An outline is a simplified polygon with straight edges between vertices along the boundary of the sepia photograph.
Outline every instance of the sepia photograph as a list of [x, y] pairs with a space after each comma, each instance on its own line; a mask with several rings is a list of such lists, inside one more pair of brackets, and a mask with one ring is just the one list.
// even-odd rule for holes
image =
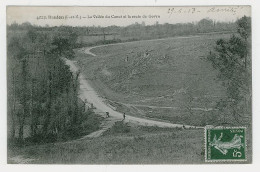
[[167, 164], [252, 164], [252, 50], [251, 5], [199, 6], [57, 6], [30, 6], [8, 5], [6, 9], [6, 36], [7, 106], [7, 164], [14, 164]]

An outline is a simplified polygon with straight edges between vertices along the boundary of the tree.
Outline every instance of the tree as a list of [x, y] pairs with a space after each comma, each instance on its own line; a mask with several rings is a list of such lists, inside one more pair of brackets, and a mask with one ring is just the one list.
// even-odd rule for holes
[[37, 38], [37, 34], [35, 30], [34, 29], [30, 29], [27, 33], [28, 36], [32, 42], [33, 43], [34, 43], [36, 38]]
[[19, 140], [22, 141], [23, 139], [23, 134], [25, 118], [28, 113], [29, 113], [28, 100], [29, 99], [27, 82], [28, 80], [28, 62], [26, 57], [22, 58], [24, 59], [21, 59], [22, 72], [21, 73], [22, 77], [20, 78], [22, 79], [21, 83], [22, 87], [22, 91], [20, 99], [23, 109], [23, 111], [18, 113], [19, 121]]
[[[242, 19], [237, 20], [236, 24], [238, 25], [237, 30], [240, 35], [244, 40], [247, 44], [248, 42], [249, 44], [248, 39], [251, 35], [251, 18], [245, 16], [241, 18]], [[245, 51], [245, 57], [244, 55], [245, 63], [245, 69], [247, 66], [248, 60], [247, 62], [248, 56], [247, 58], [248, 54], [248, 52], [246, 48]]]
[[203, 32], [211, 31], [214, 26], [213, 22], [214, 21], [208, 18], [204, 18], [206, 19], [203, 19], [198, 22], [198, 26], [200, 31]]
[[251, 35], [251, 18], [249, 17], [243, 16], [241, 19], [237, 20], [236, 25], [237, 23], [238, 28], [237, 26], [237, 30], [241, 37], [245, 39], [246, 41]]
[[57, 37], [55, 37], [52, 43], [52, 44], [56, 46], [57, 47], [53, 49], [53, 52], [58, 52], [59, 55], [62, 55], [62, 52], [67, 50], [69, 47], [69, 40], [65, 38]]
[[228, 113], [230, 112], [234, 118], [238, 123], [244, 120], [250, 112], [250, 108], [251, 100], [251, 61], [249, 52], [250, 48], [250, 44], [249, 39], [251, 34], [250, 23], [251, 18], [247, 17], [243, 17], [237, 21], [238, 28], [237, 30], [239, 34], [230, 36], [232, 37], [228, 40], [220, 39], [216, 42], [216, 46], [214, 50], [215, 51], [211, 51], [207, 58], [212, 64], [214, 68], [219, 71], [218, 78], [223, 84], [226, 88], [227, 98], [222, 100], [217, 104], [217, 108], [221, 111], [225, 111]]

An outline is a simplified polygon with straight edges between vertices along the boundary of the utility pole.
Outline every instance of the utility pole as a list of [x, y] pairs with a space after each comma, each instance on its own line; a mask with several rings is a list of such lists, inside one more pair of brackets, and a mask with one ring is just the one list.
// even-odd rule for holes
[[102, 28], [103, 34], [103, 40], [105, 44], [105, 28]]

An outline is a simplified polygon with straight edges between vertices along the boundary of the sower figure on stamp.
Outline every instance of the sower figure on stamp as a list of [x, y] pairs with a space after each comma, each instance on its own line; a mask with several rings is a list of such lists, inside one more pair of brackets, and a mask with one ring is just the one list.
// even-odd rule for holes
[[109, 112], [106, 112], [106, 117], [109, 117]]

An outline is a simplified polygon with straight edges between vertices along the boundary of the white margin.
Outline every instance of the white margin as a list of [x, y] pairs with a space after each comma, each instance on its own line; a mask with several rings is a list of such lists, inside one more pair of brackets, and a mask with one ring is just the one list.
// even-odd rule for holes
[[[260, 63], [260, 23], [259, 19], [260, 13], [260, 0], [181, 0], [183, 1], [177, 0], [131, 0], [127, 1], [117, 0], [59, 0], [0, 0], [0, 32], [1, 30], [0, 39], [0, 82], [1, 80], [0, 89], [0, 93], [1, 97], [0, 102], [1, 113], [0, 126], [0, 171], [6, 172], [10, 171], [29, 172], [33, 172], [60, 171], [65, 172], [74, 170], [76, 172], [81, 171], [110, 172], [129, 172], [146, 171], [153, 172], [157, 171], [168, 172], [178, 171], [182, 172], [186, 171], [199, 172], [212, 172], [227, 171], [231, 172], [260, 171], [260, 137], [258, 131], [260, 131], [260, 86], [260, 67], [258, 66]], [[253, 149], [253, 164], [239, 164], [235, 165], [233, 164], [215, 165], [211, 164], [203, 165], [149, 165], [72, 165], [14, 165], [6, 165], [7, 159], [6, 152], [7, 148], [6, 141], [6, 87], [6, 5], [46, 5], [57, 6], [61, 5], [66, 6], [130, 6], [160, 6], [183, 6], [187, 5], [191, 6], [214, 5], [251, 5], [252, 15], [252, 65], [253, 79], [252, 83], [253, 89], [253, 114], [252, 127], [253, 143], [252, 141]]]

